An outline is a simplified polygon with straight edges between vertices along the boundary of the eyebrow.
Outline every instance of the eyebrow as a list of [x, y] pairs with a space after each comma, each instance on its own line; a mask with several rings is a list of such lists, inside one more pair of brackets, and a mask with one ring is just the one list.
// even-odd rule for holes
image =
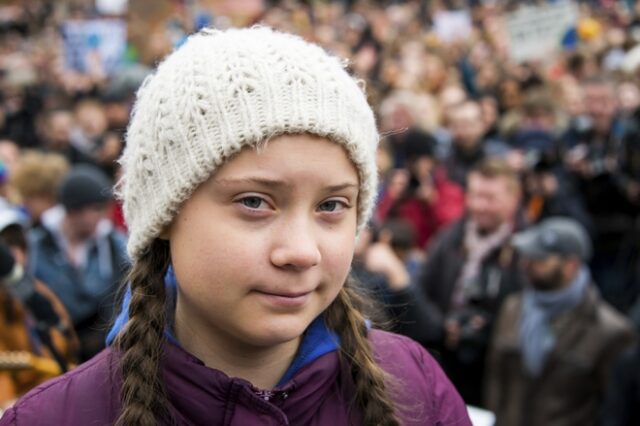
[[[214, 183], [226, 186], [245, 184], [251, 184], [274, 188], [291, 188], [294, 184], [290, 182], [286, 182], [282, 180], [266, 178], [264, 177], [246, 177], [242, 178], [237, 178], [233, 179], [227, 178], [220, 178], [214, 179]], [[332, 192], [339, 191], [346, 189], [358, 189], [360, 185], [350, 182], [346, 182], [339, 184], [326, 186], [324, 189]]]

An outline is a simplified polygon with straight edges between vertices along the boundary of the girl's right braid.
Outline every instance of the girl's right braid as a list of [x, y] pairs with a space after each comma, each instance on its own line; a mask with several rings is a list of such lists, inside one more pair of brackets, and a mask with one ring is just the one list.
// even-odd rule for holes
[[168, 414], [165, 393], [160, 378], [159, 368], [165, 324], [165, 291], [164, 278], [170, 259], [168, 241], [156, 239], [147, 253], [143, 254], [133, 266], [126, 280], [130, 283], [131, 297], [129, 308], [129, 320], [116, 340], [116, 347], [121, 353], [120, 365], [123, 381], [121, 394], [122, 410], [116, 424], [120, 426], [150, 426], [160, 424], [159, 420]]
[[342, 359], [348, 363], [356, 390], [355, 400], [363, 415], [363, 424], [381, 426], [396, 426], [400, 424], [394, 412], [394, 404], [388, 392], [388, 376], [375, 361], [372, 349], [367, 337], [367, 326], [361, 310], [364, 306], [363, 297], [352, 288], [355, 284], [349, 277], [335, 300], [325, 312], [325, 318], [328, 327], [339, 334], [341, 341], [341, 349]]

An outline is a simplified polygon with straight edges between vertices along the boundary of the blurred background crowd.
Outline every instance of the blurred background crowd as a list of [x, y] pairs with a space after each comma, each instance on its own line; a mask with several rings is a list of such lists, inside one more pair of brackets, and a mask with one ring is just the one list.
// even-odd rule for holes
[[[262, 23], [300, 35], [347, 59], [348, 70], [361, 79], [377, 116], [382, 138], [378, 154], [380, 189], [374, 218], [359, 242], [353, 269], [365, 288], [383, 302], [390, 327], [419, 341], [435, 355], [468, 404], [491, 409], [500, 424], [640, 424], [640, 353], [633, 343], [640, 324], [640, 7], [633, 1], [522, 1], [476, 0], [392, 1], [140, 0], [16, 1], [0, 1], [0, 241], [24, 272], [18, 279], [10, 262], [0, 296], [0, 401], [6, 404], [37, 383], [89, 358], [100, 350], [113, 315], [118, 285], [126, 271], [126, 225], [109, 189], [118, 178], [117, 159], [122, 150], [135, 92], [159, 60], [201, 27], [224, 28]], [[2, 361], [17, 351], [30, 357]], [[45, 360], [54, 361], [52, 368], [41, 367]]]

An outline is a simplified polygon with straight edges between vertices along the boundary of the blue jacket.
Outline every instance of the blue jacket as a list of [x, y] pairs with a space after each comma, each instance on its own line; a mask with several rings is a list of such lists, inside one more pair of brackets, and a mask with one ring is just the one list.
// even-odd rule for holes
[[74, 324], [77, 325], [100, 313], [107, 319], [111, 318], [116, 292], [128, 264], [126, 253], [126, 236], [112, 229], [107, 229], [88, 246], [84, 268], [76, 268], [69, 260], [62, 246], [62, 242], [59, 236], [59, 215], [64, 213], [59, 210], [49, 210], [43, 220], [43, 226], [32, 230], [29, 235], [30, 252], [29, 267], [32, 274], [47, 284], [56, 294], [68, 311]]

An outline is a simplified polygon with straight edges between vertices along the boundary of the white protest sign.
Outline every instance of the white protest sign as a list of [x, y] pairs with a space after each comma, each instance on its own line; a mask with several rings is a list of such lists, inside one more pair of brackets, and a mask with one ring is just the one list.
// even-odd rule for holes
[[62, 27], [62, 33], [64, 44], [65, 67], [81, 73], [88, 72], [90, 66], [89, 62], [91, 55], [98, 58], [102, 69], [108, 74], [113, 73], [121, 62], [126, 48], [127, 33], [126, 24], [122, 19], [97, 19], [95, 20], [71, 20], [64, 23]]
[[570, 1], [564, 1], [538, 6], [522, 6], [506, 16], [506, 24], [509, 37], [509, 50], [511, 58], [518, 62], [533, 60], [539, 60], [547, 58], [555, 51], [560, 48], [562, 39], [569, 29], [576, 26], [578, 19], [578, 10], [576, 4]]
[[95, 5], [97, 11], [102, 14], [111, 15], [122, 15], [126, 13], [128, 8], [128, 0], [96, 0]]
[[468, 10], [458, 10], [456, 11], [438, 11], [434, 17], [434, 30], [440, 40], [445, 43], [450, 43], [467, 39], [471, 36], [472, 30], [472, 23], [471, 16]]

